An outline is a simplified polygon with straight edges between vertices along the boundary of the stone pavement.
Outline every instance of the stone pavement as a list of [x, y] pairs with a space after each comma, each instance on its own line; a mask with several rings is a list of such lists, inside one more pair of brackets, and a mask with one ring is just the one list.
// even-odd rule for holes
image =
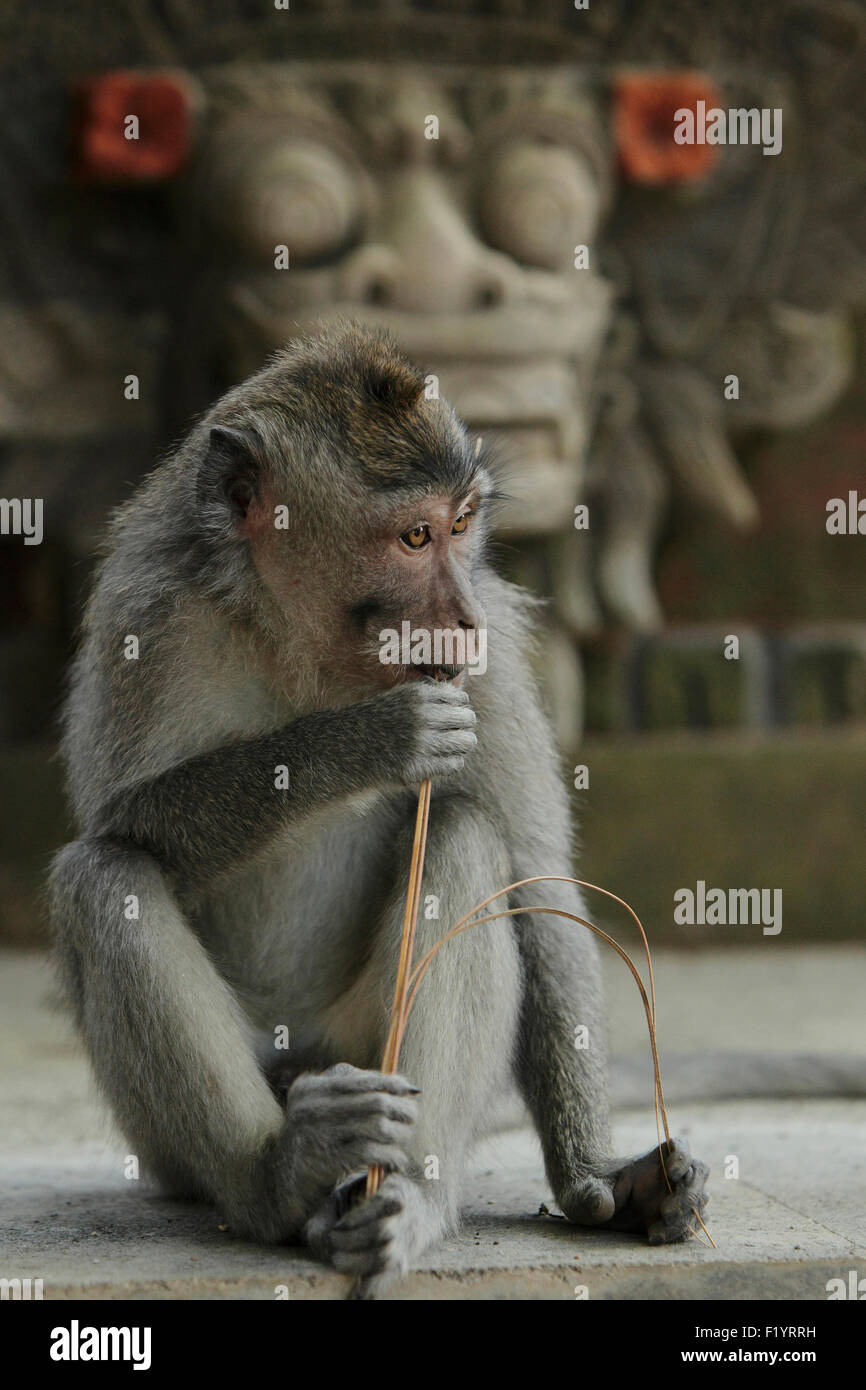
[[[866, 1098], [859, 1100], [702, 1102], [670, 1106], [672, 1131], [685, 1137], [712, 1168], [709, 1224], [717, 1250], [697, 1239], [676, 1247], [651, 1248], [637, 1237], [578, 1230], [538, 1211], [550, 1198], [534, 1137], [524, 1131], [497, 1136], [477, 1151], [466, 1195], [463, 1232], [420, 1263], [390, 1296], [403, 1299], [572, 1299], [583, 1285], [592, 1299], [824, 1299], [826, 1280], [866, 1270]], [[291, 1298], [344, 1298], [348, 1282], [293, 1249], [259, 1247], [220, 1229], [218, 1213], [167, 1199], [146, 1183], [123, 1178], [124, 1146], [97, 1103], [84, 1060], [63, 1017], [49, 1006], [50, 977], [43, 956], [9, 951], [0, 955], [0, 1188], [3, 1194], [0, 1276], [43, 1278], [45, 1298], [274, 1299], [277, 1286], [286, 1285]], [[815, 1049], [866, 1054], [866, 950], [852, 946], [776, 949], [657, 954], [656, 971], [661, 1051], [716, 1047]], [[632, 1054], [644, 1046], [643, 1014], [628, 973], [614, 960], [608, 970], [613, 1050]], [[654, 1140], [650, 1101], [645, 1108], [619, 1112], [615, 1128], [618, 1152], [645, 1150]], [[739, 1178], [724, 1178], [728, 1155], [739, 1160]]]

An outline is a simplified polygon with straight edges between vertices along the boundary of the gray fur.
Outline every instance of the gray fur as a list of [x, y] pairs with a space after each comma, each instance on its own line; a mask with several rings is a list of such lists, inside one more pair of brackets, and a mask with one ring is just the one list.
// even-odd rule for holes
[[[73, 669], [63, 743], [79, 837], [56, 857], [51, 882], [58, 961], [95, 1073], [131, 1145], [173, 1189], [216, 1202], [234, 1229], [267, 1240], [306, 1239], [339, 1269], [375, 1279], [391, 1276], [457, 1222], [462, 1172], [470, 1145], [494, 1126], [498, 1106], [516, 1081], [537, 1126], [553, 1191], [574, 1221], [616, 1220], [659, 1238], [683, 1238], [702, 1198], [704, 1169], [686, 1161], [672, 1202], [658, 1183], [658, 1155], [621, 1162], [610, 1158], [602, 997], [595, 941], [579, 927], [530, 915], [476, 928], [443, 949], [422, 985], [404, 1042], [400, 1077], [382, 1077], [379, 1068], [393, 991], [418, 780], [434, 778], [423, 900], [436, 894], [440, 916], [418, 919], [418, 955], [479, 900], [523, 875], [571, 873], [572, 845], [567, 794], [528, 662], [532, 604], [490, 570], [485, 554], [490, 477], [448, 406], [419, 399], [418, 377], [383, 340], [348, 329], [300, 344], [222, 399], [114, 519]], [[399, 626], [399, 618], [475, 626], [487, 615], [488, 673], [466, 679], [466, 690], [421, 679], [380, 687], [369, 658], [377, 626]], [[478, 500], [471, 542], [448, 544], [411, 592], [380, 533], [437, 496], [459, 497], [471, 485]], [[348, 1204], [344, 1179], [378, 1161], [390, 1171], [379, 1196], [364, 1207]], [[581, 914], [580, 893], [566, 885], [538, 885], [515, 895], [513, 905], [558, 905]], [[273, 499], [289, 506], [289, 528], [279, 544], [265, 522]], [[280, 1024], [291, 1030], [288, 1054], [267, 1047]], [[139, 637], [139, 660], [123, 658], [126, 635]], [[589, 1026], [590, 1048], [574, 1048], [576, 1025]], [[276, 766], [288, 768], [288, 789], [275, 787]], [[440, 1177], [424, 1175], [432, 1155]]]

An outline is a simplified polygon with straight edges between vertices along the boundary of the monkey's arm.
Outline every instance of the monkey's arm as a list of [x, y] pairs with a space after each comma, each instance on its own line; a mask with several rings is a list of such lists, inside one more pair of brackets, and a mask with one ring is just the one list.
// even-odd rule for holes
[[[590, 932], [553, 915], [522, 914], [514, 919], [524, 976], [523, 1000], [517, 1051], [517, 1079], [542, 1141], [548, 1175], [557, 1197], [582, 1172], [608, 1157], [611, 1150], [606, 1074], [607, 1063], [602, 983], [597, 948]], [[561, 883], [534, 883], [513, 893], [511, 906], [520, 907], [539, 905], [560, 908], [584, 917], [587, 913], [576, 889]]]
[[88, 832], [146, 850], [188, 886], [205, 883], [243, 863], [286, 826], [300, 820], [329, 801], [375, 787], [412, 782], [462, 768], [464, 755], [474, 746], [474, 715], [464, 692], [429, 681], [410, 684], [348, 707], [309, 714], [274, 732], [231, 743], [195, 757], [147, 781], [122, 789], [103, 804]]
[[[73, 842], [56, 855], [51, 876], [52, 922], [62, 981], [98, 1079], [133, 1150], [176, 1192], [216, 1200], [234, 1230], [265, 1239], [298, 1239], [304, 1221], [346, 1172], [377, 1162], [401, 1172], [408, 1164], [404, 1146], [416, 1114], [414, 1089], [400, 1077], [344, 1066], [296, 1078], [283, 1114], [257, 1064], [242, 1007], [184, 917], [157, 863], [143, 851], [93, 839]], [[126, 915], [132, 895], [137, 915]]]

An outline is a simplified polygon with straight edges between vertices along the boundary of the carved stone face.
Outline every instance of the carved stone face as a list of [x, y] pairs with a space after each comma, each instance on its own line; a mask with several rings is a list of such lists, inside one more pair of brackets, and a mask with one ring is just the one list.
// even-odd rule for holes
[[[424, 69], [408, 76], [403, 68], [302, 65], [226, 67], [205, 74], [210, 111], [190, 189], [200, 236], [217, 245], [216, 292], [222, 302], [220, 330], [233, 380], [258, 368], [269, 351], [316, 322], [345, 317], [391, 329], [401, 347], [430, 373], [429, 391], [446, 397], [487, 443], [498, 442], [513, 500], [502, 523], [522, 534], [549, 532], [567, 523], [579, 494], [582, 461], [589, 431], [590, 385], [611, 308], [609, 286], [589, 267], [576, 268], [576, 249], [592, 243], [609, 194], [608, 155], [589, 93], [572, 74], [521, 69]], [[275, 247], [288, 249], [289, 269], [275, 269]], [[508, 474], [509, 457], [521, 466]]]

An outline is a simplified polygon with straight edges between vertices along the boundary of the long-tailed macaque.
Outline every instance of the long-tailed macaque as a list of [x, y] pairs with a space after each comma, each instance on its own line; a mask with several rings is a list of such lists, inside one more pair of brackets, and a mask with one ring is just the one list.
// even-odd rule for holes
[[[66, 708], [64, 751], [79, 838], [56, 856], [52, 876], [53, 920], [63, 979], [96, 1075], [132, 1148], [172, 1190], [215, 1202], [234, 1230], [267, 1241], [304, 1241], [341, 1272], [388, 1277], [455, 1226], [465, 1159], [512, 1086], [520, 1092], [540, 1137], [550, 1186], [570, 1222], [646, 1232], [652, 1243], [684, 1239], [704, 1207], [707, 1170], [678, 1139], [667, 1150], [668, 1191], [656, 1149], [629, 1161], [612, 1156], [606, 1095], [605, 1024], [596, 949], [589, 931], [558, 918], [526, 915], [467, 931], [442, 949], [418, 992], [396, 1076], [378, 1071], [390, 1014], [419, 780], [434, 782], [416, 954], [490, 893], [526, 875], [573, 873], [567, 794], [528, 659], [532, 601], [492, 572], [485, 554], [494, 494], [489, 468], [449, 406], [426, 395], [423, 376], [385, 338], [350, 325], [297, 343], [219, 401], [118, 512], [88, 608]], [[430, 656], [383, 662], [383, 636], [406, 623], [413, 633], [488, 634], [485, 673]], [[540, 884], [512, 894], [511, 903], [585, 909], [569, 884]], [[378, 1194], [366, 1199], [358, 1176], [372, 1163], [388, 1170]]]

